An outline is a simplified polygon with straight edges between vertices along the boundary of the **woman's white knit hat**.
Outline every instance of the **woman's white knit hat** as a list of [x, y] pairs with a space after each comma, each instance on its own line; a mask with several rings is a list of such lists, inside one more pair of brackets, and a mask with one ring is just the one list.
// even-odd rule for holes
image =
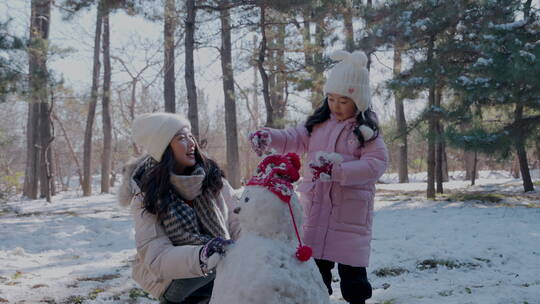
[[160, 162], [164, 152], [177, 132], [184, 128], [192, 129], [190, 123], [183, 115], [173, 113], [157, 112], [143, 114], [135, 118], [132, 125], [132, 135], [134, 142], [148, 152], [156, 161]]
[[[369, 72], [367, 69], [367, 63], [368, 59], [366, 55], [363, 51], [356, 51], [352, 53], [343, 50], [339, 50], [330, 54], [330, 58], [339, 62], [330, 70], [324, 88], [324, 94], [332, 93], [342, 95], [351, 98], [354, 102], [357, 108], [358, 112], [363, 114], [371, 106], [371, 99], [369, 79]], [[374, 133], [372, 129], [365, 125], [361, 125], [359, 128], [363, 136], [366, 141], [372, 137]]]

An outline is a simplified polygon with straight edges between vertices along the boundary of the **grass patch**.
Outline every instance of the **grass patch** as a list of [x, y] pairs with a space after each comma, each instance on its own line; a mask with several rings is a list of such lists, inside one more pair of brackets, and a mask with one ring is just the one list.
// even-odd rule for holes
[[129, 290], [129, 298], [133, 300], [134, 300], [140, 297], [149, 298], [150, 300], [150, 294], [145, 291], [139, 288], [133, 288]]
[[90, 281], [103, 282], [121, 277], [121, 275], [117, 274], [106, 274], [101, 276], [95, 277], [87, 277], [79, 278], [76, 280], [81, 281]]
[[434, 259], [426, 259], [417, 263], [417, 269], [422, 270], [436, 269], [440, 266], [446, 267], [448, 269], [455, 269], [465, 267], [471, 269], [472, 269], [476, 268], [481, 266], [478, 264], [469, 262], [465, 263], [460, 262], [456, 260]]
[[388, 299], [390, 300], [385, 300], [379, 304], [394, 304], [396, 303], [396, 299]]
[[497, 203], [501, 202], [504, 198], [504, 196], [499, 194], [493, 193], [471, 192], [469, 193], [452, 193], [448, 195], [447, 200], [448, 201], [480, 201], [486, 203]]
[[533, 184], [536, 186], [540, 186], [540, 179], [539, 181], [535, 181]]
[[22, 277], [23, 273], [21, 271], [17, 271], [11, 276], [12, 280], [16, 280]]
[[406, 269], [401, 267], [383, 267], [372, 272], [377, 276], [380, 277], [389, 277], [398, 276], [404, 273], [410, 272]]
[[94, 289], [89, 293], [88, 298], [92, 300], [95, 300], [99, 294], [105, 291], [105, 290], [100, 288], [96, 288]]
[[444, 290], [446, 291], [442, 291], [438, 292], [439, 295], [445, 297], [452, 296], [453, 294], [453, 290]]
[[84, 302], [85, 298], [82, 296], [71, 296], [60, 302], [63, 304], [82, 304]]

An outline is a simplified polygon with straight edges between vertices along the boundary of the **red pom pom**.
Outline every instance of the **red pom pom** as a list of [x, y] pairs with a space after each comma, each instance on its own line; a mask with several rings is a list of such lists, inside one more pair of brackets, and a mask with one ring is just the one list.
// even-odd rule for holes
[[301, 168], [301, 164], [300, 157], [295, 153], [287, 153], [286, 156], [290, 161], [295, 169], [298, 170]]
[[312, 249], [308, 246], [301, 246], [297, 249], [296, 254], [297, 259], [303, 262], [307, 261], [311, 258], [312, 254]]

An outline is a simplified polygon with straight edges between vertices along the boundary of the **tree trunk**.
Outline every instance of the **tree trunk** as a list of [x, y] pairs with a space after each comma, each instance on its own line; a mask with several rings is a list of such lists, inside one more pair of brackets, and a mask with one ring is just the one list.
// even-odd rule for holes
[[[29, 109], [27, 125], [27, 162], [25, 172], [25, 178], [24, 195], [32, 199], [37, 199], [38, 181], [41, 177], [41, 193], [45, 195], [50, 194], [50, 188], [47, 179], [47, 174], [44, 179], [42, 172], [45, 162], [42, 157], [49, 161], [51, 157], [50, 150], [44, 148], [44, 142], [48, 145], [51, 137], [50, 132], [50, 121], [48, 117], [42, 117], [48, 114], [48, 74], [46, 62], [47, 60], [47, 41], [49, 36], [50, 18], [50, 0], [32, 0], [31, 5], [30, 36], [30, 44], [28, 49], [29, 65], [29, 80], [30, 94]], [[41, 123], [46, 123], [46, 125], [41, 126]]]
[[[32, 96], [28, 103], [27, 132], [27, 148], [26, 163], [23, 196], [32, 199], [37, 199], [38, 191], [38, 183], [40, 172], [39, 168], [40, 156], [38, 147], [39, 131], [39, 113], [40, 109], [39, 102]], [[30, 80], [30, 85], [32, 88], [32, 73], [31, 71], [29, 76]], [[32, 60], [29, 60], [30, 69], [32, 69]]]
[[516, 179], [520, 178], [521, 177], [520, 170], [519, 156], [516, 154], [512, 162], [512, 166], [510, 172], [512, 177]]
[[111, 160], [112, 156], [112, 123], [110, 106], [111, 88], [111, 74], [110, 51], [110, 40], [109, 17], [109, 9], [107, 6], [104, 10], [103, 21], [103, 56], [104, 68], [103, 85], [102, 108], [103, 132], [103, 146], [101, 168], [101, 193], [110, 193], [110, 188]]
[[[165, 0], [164, 15], [164, 93], [165, 111], [167, 112], [176, 113], [175, 98], [175, 41], [174, 37], [176, 26], [176, 9], [175, 0]], [[187, 34], [187, 28], [186, 30], [186, 36]]]
[[[465, 150], [463, 152], [463, 161], [463, 168], [465, 172], [465, 180], [470, 180], [471, 182], [479, 176], [474, 168], [476, 155], [477, 154], [473, 151], [469, 151]], [[469, 122], [465, 122], [460, 124], [460, 129], [463, 133], [464, 132], [469, 129], [470, 129], [471, 126]]]
[[[39, 116], [40, 124], [40, 151], [41, 155], [40, 160], [41, 160], [40, 191], [40, 198], [46, 198], [46, 202], [51, 202], [51, 196], [53, 195], [54, 189], [53, 176], [54, 176], [52, 152], [52, 144], [54, 137], [51, 116], [49, 104], [46, 99], [40, 102], [40, 112]], [[44, 88], [45, 94], [49, 93]], [[52, 100], [51, 102], [51, 108], [52, 106]]]
[[354, 37], [353, 16], [353, 8], [347, 5], [343, 8], [344, 28], [345, 35], [346, 39], [346, 50], [352, 53], [355, 49]]
[[[408, 174], [408, 154], [407, 125], [404, 110], [403, 99], [396, 91], [394, 94], [396, 117], [396, 128], [399, 136], [398, 141], [398, 169], [399, 183], [409, 183]], [[401, 53], [397, 46], [394, 50], [394, 65], [393, 72], [394, 76], [400, 75], [401, 69]]]
[[474, 156], [473, 161], [472, 172], [476, 173], [474, 174], [472, 174], [471, 181], [471, 185], [474, 187], [477, 176], [476, 171], [477, 173], [478, 152], [476, 151], [474, 151]]
[[266, 108], [266, 126], [269, 127], [275, 126], [274, 125], [273, 117], [274, 119], [273, 109], [270, 96], [269, 87], [269, 80], [268, 76], [264, 67], [264, 63], [266, 56], [267, 45], [266, 28], [266, 10], [264, 5], [260, 5], [260, 14], [261, 12], [260, 20], [261, 36], [262, 36], [257, 63], [262, 82], [262, 88], [264, 101]]
[[187, 15], [185, 23], [185, 77], [188, 102], [188, 117], [190, 121], [193, 135], [199, 139], [198, 103], [197, 105], [197, 90], [195, 81], [194, 62], [193, 53], [194, 55], [195, 39], [194, 37], [195, 33], [196, 11], [195, 4], [195, 0], [187, 0], [186, 5]]
[[279, 128], [283, 128], [285, 125], [285, 121], [287, 98], [287, 80], [286, 75], [285, 52], [285, 41], [286, 31], [283, 18], [279, 17], [275, 42], [275, 85], [273, 91], [274, 98], [272, 99], [274, 112], [274, 127]]
[[[525, 146], [525, 140], [523, 136], [525, 130], [517, 130], [515, 137], [515, 144], [517, 153], [519, 160], [520, 170], [523, 182], [524, 192], [534, 191], [534, 188], [530, 174]], [[520, 122], [523, 117], [523, 105], [518, 103], [514, 112], [515, 122]]]
[[230, 10], [225, 7], [229, 7], [229, 0], [220, 0], [221, 40], [221, 64], [223, 76], [223, 85], [225, 108], [226, 145], [227, 161], [227, 170], [228, 180], [233, 188], [240, 188], [240, 171], [237, 127], [236, 108], [236, 104], [234, 86], [234, 80], [232, 60], [231, 32], [230, 19]]
[[[80, 164], [76, 154], [73, 148], [73, 146], [62, 123], [57, 116], [56, 116], [53, 111], [52, 117], [57, 123], [60, 128], [64, 137], [65, 138], [68, 149], [75, 163], [77, 170], [80, 185], [84, 184], [83, 183], [83, 177]], [[68, 171], [68, 177], [70, 176], [69, 172], [71, 171]]]
[[324, 98], [324, 94], [323, 89], [325, 80], [324, 73], [324, 58], [323, 54], [325, 46], [324, 39], [326, 35], [326, 26], [325, 21], [323, 15], [316, 21], [315, 32], [315, 47], [313, 51], [314, 55], [314, 68], [313, 70], [314, 74], [312, 77], [314, 80], [314, 84], [312, 94], [313, 98], [312, 107], [314, 109], [318, 108], [321, 105]]
[[93, 67], [91, 94], [91, 98], [89, 103], [88, 114], [86, 123], [83, 153], [83, 173], [84, 181], [82, 185], [83, 196], [90, 196], [92, 192], [92, 138], [98, 94], [99, 79], [100, 71], [100, 58], [101, 42], [103, 3], [99, 1], [97, 10], [96, 23], [94, 42]]
[[[444, 140], [442, 130], [443, 127], [439, 118], [438, 114], [435, 119], [436, 143], [435, 171], [436, 177], [436, 193], [444, 193], [443, 186], [443, 175], [444, 149]], [[438, 87], [436, 90], [435, 103], [437, 110], [440, 109], [442, 101], [442, 88]]]
[[[429, 89], [428, 102], [428, 144], [427, 167], [427, 198], [434, 199], [436, 195], [435, 192], [435, 188], [436, 144], [436, 121], [433, 109], [435, 105], [436, 93], [436, 87], [434, 83]], [[427, 58], [427, 64], [431, 65], [433, 60], [434, 44], [434, 38], [432, 37], [429, 43]]]

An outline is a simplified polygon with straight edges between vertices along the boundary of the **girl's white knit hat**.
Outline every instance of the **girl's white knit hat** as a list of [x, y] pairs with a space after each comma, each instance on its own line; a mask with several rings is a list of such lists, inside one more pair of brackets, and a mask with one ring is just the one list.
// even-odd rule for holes
[[352, 53], [340, 50], [330, 54], [330, 58], [339, 62], [330, 70], [324, 88], [324, 94], [331, 93], [347, 96], [352, 99], [357, 107], [359, 113], [367, 110], [371, 103], [371, 98], [369, 80], [369, 72], [367, 69], [367, 57], [363, 51], [356, 51]]
[[173, 113], [157, 112], [143, 114], [135, 118], [132, 125], [132, 136], [135, 143], [140, 146], [151, 156], [157, 161], [161, 161], [162, 156], [167, 147], [177, 132], [184, 128], [192, 129], [190, 123], [183, 115]]
[[[367, 69], [367, 57], [363, 51], [356, 51], [352, 53], [340, 50], [330, 54], [330, 58], [339, 62], [330, 70], [324, 88], [324, 94], [332, 93], [342, 95], [351, 98], [354, 102], [357, 108], [358, 113], [364, 113], [371, 106], [371, 99], [369, 79], [369, 72]], [[365, 141], [373, 137], [374, 131], [365, 124], [358, 126]]]

